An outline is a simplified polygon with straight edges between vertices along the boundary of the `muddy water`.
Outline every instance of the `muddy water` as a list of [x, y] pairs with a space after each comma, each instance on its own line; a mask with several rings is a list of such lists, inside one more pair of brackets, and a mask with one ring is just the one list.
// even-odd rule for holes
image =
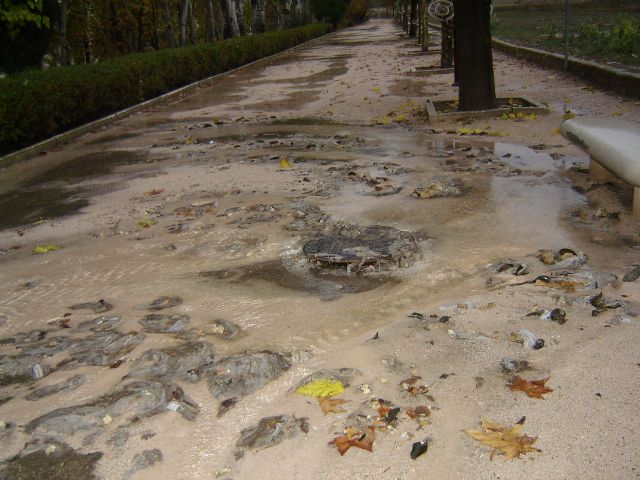
[[[317, 356], [338, 351], [341, 343], [403, 317], [425, 303], [449, 300], [484, 287], [484, 278], [474, 275], [494, 259], [528, 254], [542, 246], [569, 244], [569, 236], [559, 213], [580, 203], [580, 196], [570, 189], [562, 173], [569, 166], [521, 145], [472, 141], [416, 130], [401, 125], [375, 126], [376, 119], [389, 109], [373, 110], [352, 123], [319, 116], [338, 101], [355, 111], [365, 101], [339, 85], [340, 78], [362, 68], [367, 81], [378, 81], [383, 75], [366, 69], [371, 41], [381, 41], [384, 49], [396, 45], [392, 29], [384, 27], [333, 36], [327, 43], [310, 47], [253, 71], [239, 72], [192, 96], [138, 114], [64, 148], [5, 169], [0, 180], [2, 218], [0, 276], [0, 338], [36, 329], [50, 330], [50, 335], [84, 336], [59, 325], [74, 327], [97, 316], [93, 312], [69, 310], [76, 303], [104, 299], [115, 306], [108, 314], [121, 315], [120, 332], [139, 331], [149, 303], [161, 295], [177, 295], [185, 301], [166, 312], [187, 315], [198, 339], [212, 343], [217, 358], [244, 351], [304, 352]], [[287, 391], [294, 379], [289, 375], [284, 382], [270, 385], [221, 420], [216, 419], [217, 405], [202, 382], [184, 388], [203, 408], [193, 427], [165, 414], [141, 421], [146, 428], [163, 433], [153, 442], [170, 461], [162, 465], [163, 478], [211, 479], [211, 472], [230, 465], [233, 423]], [[291, 229], [309, 204], [325, 215], [322, 225], [339, 223], [354, 226], [383, 225], [417, 235], [420, 253], [409, 266], [383, 272], [353, 273], [313, 270], [301, 253], [305, 242], [322, 234], [318, 226]], [[32, 387], [64, 380], [69, 372], [57, 371], [38, 381], [0, 388], [0, 397], [14, 397], [0, 407], [0, 418], [21, 425], [53, 409], [85, 403], [116, 386], [145, 349], [175, 346], [185, 340], [177, 335], [147, 333], [143, 343], [124, 355], [122, 365], [83, 367], [73, 370], [88, 380], [74, 391], [28, 404], [22, 399]], [[133, 455], [107, 444], [104, 432], [84, 445], [91, 450], [106, 452], [98, 471], [108, 479], [123, 477]], [[459, 197], [418, 199], [413, 191], [435, 175], [448, 175], [461, 185]], [[216, 318], [237, 324], [244, 334], [228, 341], [199, 331]], [[20, 431], [2, 439], [2, 460], [16, 454], [30, 436]], [[397, 108], [409, 93], [421, 91], [416, 85], [395, 80], [388, 85]], [[35, 244], [58, 243], [62, 249], [42, 255], [31, 255]], [[53, 369], [67, 354], [60, 351], [43, 362]], [[150, 469], [134, 478], [157, 478], [158, 470]], [[16, 346], [0, 346], [0, 354], [14, 355]], [[145, 447], [143, 440], [131, 440], [133, 447]], [[80, 446], [82, 439], [68, 438], [72, 446]], [[112, 428], [129, 426], [120, 418]], [[355, 76], [356, 91], [365, 79]]]

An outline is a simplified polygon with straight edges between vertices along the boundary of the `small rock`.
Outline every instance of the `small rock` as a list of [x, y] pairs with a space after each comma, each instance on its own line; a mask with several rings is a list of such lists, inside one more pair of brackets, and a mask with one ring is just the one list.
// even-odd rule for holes
[[237, 447], [250, 449], [254, 450], [268, 448], [280, 444], [283, 440], [297, 436], [301, 432], [308, 433], [309, 429], [308, 419], [291, 417], [287, 415], [281, 415], [263, 418], [259, 421], [258, 425], [245, 429], [240, 432], [240, 438], [236, 443]]
[[412, 448], [410, 454], [411, 459], [415, 459], [427, 452], [428, 448], [428, 440], [426, 439], [419, 442], [415, 442], [412, 446]]
[[152, 333], [176, 333], [185, 330], [191, 318], [185, 314], [172, 315], [158, 314], [150, 314], [138, 321], [142, 325], [144, 331]]
[[281, 354], [267, 351], [255, 353], [243, 353], [224, 358], [211, 366], [207, 379], [210, 392], [216, 398], [226, 398], [243, 396], [258, 389], [279, 376], [292, 366]]
[[514, 373], [523, 371], [528, 369], [529, 365], [527, 361], [523, 360], [517, 360], [513, 358], [509, 357], [503, 357], [500, 363], [501, 370], [505, 373]]
[[625, 274], [623, 278], [623, 282], [632, 282], [640, 278], [640, 266], [636, 265], [636, 266], [626, 274]]
[[183, 301], [180, 297], [176, 296], [170, 297], [172, 296], [161, 296], [150, 303], [147, 309], [150, 310], [161, 310], [177, 306], [183, 303]]
[[150, 449], [136, 454], [133, 459], [130, 467], [128, 471], [127, 478], [129, 478], [135, 473], [141, 470], [149, 468], [162, 460], [163, 458], [161, 451], [158, 449]]
[[74, 305], [69, 308], [72, 310], [83, 310], [87, 309], [91, 310], [95, 313], [103, 313], [108, 311], [112, 309], [113, 305], [107, 302], [103, 299], [101, 299], [96, 302], [89, 302], [79, 303]]
[[412, 194], [413, 197], [421, 199], [426, 198], [451, 197], [456, 197], [462, 195], [459, 181], [451, 177], [445, 176], [434, 176], [416, 188]]
[[63, 381], [37, 389], [27, 395], [25, 399], [29, 401], [36, 401], [48, 396], [56, 394], [62, 391], [72, 391], [78, 388], [85, 382], [85, 375], [75, 375]]

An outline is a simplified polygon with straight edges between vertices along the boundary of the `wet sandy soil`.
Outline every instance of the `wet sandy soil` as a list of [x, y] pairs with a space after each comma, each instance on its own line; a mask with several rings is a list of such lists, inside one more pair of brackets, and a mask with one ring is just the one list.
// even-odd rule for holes
[[[563, 273], [622, 277], [638, 259], [638, 223], [630, 217], [630, 187], [620, 184], [593, 184], [583, 170], [589, 160], [555, 133], [564, 110], [640, 120], [638, 104], [594, 89], [570, 79], [498, 55], [495, 68], [501, 96], [531, 96], [550, 105], [551, 113], [530, 121], [490, 119], [430, 127], [421, 115], [425, 98], [455, 99], [451, 75], [412, 77], [410, 67], [437, 63], [437, 55], [405, 56], [406, 41], [390, 23], [379, 21], [340, 32], [264, 64], [226, 76], [192, 94], [136, 114], [63, 147], [4, 169], [0, 177], [0, 339], [0, 376], [1, 461], [20, 456], [45, 468], [65, 461], [84, 476], [95, 466], [96, 478], [255, 478], [257, 471], [264, 478], [636, 478], [637, 470], [638, 321], [635, 317], [637, 283], [617, 280], [568, 291], [522, 283], [555, 272], [536, 258], [536, 250], [568, 247], [588, 254], [588, 263]], [[410, 233], [418, 249], [405, 265], [392, 262], [351, 273], [312, 265], [301, 252], [305, 242], [328, 234], [352, 236], [374, 224]], [[401, 407], [429, 405], [431, 424], [420, 426], [403, 414], [390, 432], [379, 432], [372, 453], [353, 448], [343, 457], [329, 444], [358, 406], [374, 417], [369, 398], [383, 398]], [[463, 434], [485, 417], [511, 425], [523, 416], [542, 453], [507, 463]], [[225, 398], [209, 388], [238, 355], [266, 351], [282, 353], [282, 365], [254, 390], [236, 393], [227, 413], [218, 417]], [[290, 391], [305, 376], [321, 368], [358, 368], [345, 394], [347, 413], [323, 415], [315, 401]], [[266, 449], [237, 444], [242, 431], [263, 418], [282, 414], [309, 420], [301, 433], [293, 420], [291, 436]], [[505, 355], [530, 362], [531, 369], [521, 374], [530, 379], [547, 378], [554, 391], [543, 402], [509, 391], [499, 363]], [[139, 371], [140, 359], [151, 349], [166, 349], [177, 359], [176, 348], [202, 353], [178, 363], [175, 374]], [[172, 315], [173, 332], [149, 331], [150, 303], [162, 296], [179, 296], [182, 302], [156, 313]], [[413, 192], [434, 183], [434, 176], [456, 184], [457, 195], [423, 199]], [[525, 328], [546, 340], [544, 349], [528, 350], [509, 340], [509, 333]], [[525, 316], [535, 307], [565, 309], [569, 320], [563, 325]], [[593, 317], [587, 300], [599, 292], [626, 304]], [[411, 375], [419, 375], [433, 397], [410, 396], [398, 385]], [[507, 258], [528, 264], [529, 273], [516, 277], [491, 265]], [[415, 461], [408, 457], [413, 441], [429, 438], [429, 452]], [[101, 299], [114, 305], [107, 313], [69, 307]], [[80, 404], [61, 425], [41, 415]], [[67, 385], [35, 401], [24, 398], [45, 386]], [[491, 136], [458, 135], [461, 127], [486, 130]], [[32, 249], [45, 243], [63, 248], [36, 256]], [[132, 380], [147, 382], [138, 394], [125, 390]], [[31, 379], [30, 368], [40, 364], [45, 378]], [[215, 320], [225, 320], [239, 329], [230, 334]], [[20, 376], [14, 360], [21, 354], [26, 374]], [[15, 335], [38, 330], [33, 343]], [[114, 320], [85, 323], [103, 315], [121, 317]], [[413, 312], [424, 313], [425, 320], [407, 317]], [[16, 458], [6, 470], [15, 477]], [[65, 385], [73, 374], [83, 378]]]

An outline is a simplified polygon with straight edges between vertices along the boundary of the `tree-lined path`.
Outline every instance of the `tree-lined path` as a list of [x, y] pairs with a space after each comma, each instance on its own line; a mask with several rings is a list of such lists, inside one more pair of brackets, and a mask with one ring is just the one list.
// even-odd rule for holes
[[[550, 105], [550, 114], [528, 119], [494, 118], [428, 125], [423, 115], [426, 99], [454, 100], [453, 75], [415, 76], [412, 67], [438, 64], [439, 54], [415, 54], [420, 48], [387, 19], [339, 31], [271, 59], [229, 74], [0, 170], [0, 462], [13, 480], [28, 466], [40, 479], [57, 467], [68, 478], [282, 479], [366, 478], [413, 479], [546, 478], [631, 478], [637, 465], [637, 404], [639, 323], [634, 315], [638, 289], [634, 282], [618, 282], [637, 260], [637, 225], [630, 216], [628, 187], [592, 184], [583, 171], [588, 159], [555, 132], [568, 107], [577, 115], [607, 114], [640, 121], [638, 104], [599, 91], [557, 73], [534, 68], [496, 54], [496, 88], [500, 97], [531, 96]], [[509, 426], [525, 416], [525, 431], [543, 452], [506, 462], [464, 434], [485, 417]], [[294, 392], [302, 380], [316, 371], [315, 379], [339, 380], [346, 389], [339, 397], [349, 403], [323, 403]], [[539, 275], [557, 275], [555, 267], [538, 260], [538, 249], [553, 250], [545, 259], [564, 247], [575, 252], [567, 284], [534, 281]], [[544, 402], [506, 388], [519, 367], [530, 381], [550, 377]], [[354, 446], [342, 456], [329, 442], [346, 432]], [[525, 349], [524, 329], [545, 340], [543, 349]], [[415, 460], [409, 458], [413, 443], [428, 438], [429, 451]], [[563, 309], [567, 323], [541, 320], [545, 310]], [[602, 291], [606, 300], [588, 303]]]

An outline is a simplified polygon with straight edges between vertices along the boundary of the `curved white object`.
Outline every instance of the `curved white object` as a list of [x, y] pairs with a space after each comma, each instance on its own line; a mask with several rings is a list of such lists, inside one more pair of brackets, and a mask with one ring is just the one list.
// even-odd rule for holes
[[612, 173], [626, 182], [636, 187], [640, 186], [640, 125], [622, 120], [594, 118], [575, 118], [562, 123], [560, 128], [562, 135], [590, 155], [592, 159], [600, 164]]

